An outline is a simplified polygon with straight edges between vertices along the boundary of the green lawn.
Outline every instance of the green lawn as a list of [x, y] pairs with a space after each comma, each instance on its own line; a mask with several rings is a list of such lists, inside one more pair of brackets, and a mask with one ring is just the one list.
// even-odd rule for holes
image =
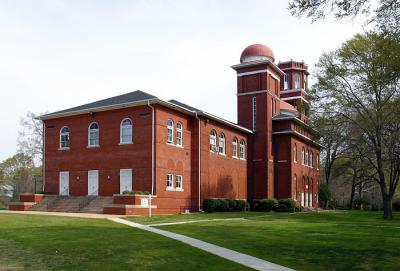
[[249, 270], [242, 266], [170, 239], [154, 234], [106, 220], [98, 219], [85, 219], [32, 215], [0, 214], [0, 270], [109, 270]]
[[[176, 225], [160, 226], [159, 228], [193, 237], [228, 248], [299, 270], [400, 270], [400, 220], [384, 221], [380, 212], [354, 212], [297, 213], [299, 214], [259, 213], [245, 214], [247, 218], [243, 220], [215, 221]], [[182, 215], [155, 217], [153, 221], [160, 219], [164, 222], [182, 219]], [[197, 215], [199, 219], [224, 217], [228, 214], [215, 214], [210, 216], [204, 215]], [[258, 217], [263, 214], [268, 216]], [[189, 220], [195, 219], [191, 216]]]

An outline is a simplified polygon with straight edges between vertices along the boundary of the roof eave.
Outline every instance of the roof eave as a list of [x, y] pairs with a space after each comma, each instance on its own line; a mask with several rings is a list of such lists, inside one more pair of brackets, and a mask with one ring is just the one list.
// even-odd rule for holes
[[285, 74], [275, 63], [269, 60], [257, 60], [255, 61], [247, 62], [234, 65], [231, 66], [232, 69], [236, 70], [242, 68], [250, 67], [262, 64], [267, 64], [269, 65], [282, 76]]

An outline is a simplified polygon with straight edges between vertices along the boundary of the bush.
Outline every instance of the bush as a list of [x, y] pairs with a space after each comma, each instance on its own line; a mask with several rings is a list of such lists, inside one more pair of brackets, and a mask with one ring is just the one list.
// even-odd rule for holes
[[293, 200], [289, 198], [287, 199], [279, 199], [278, 202], [278, 206], [276, 210], [276, 211], [281, 212], [295, 212], [296, 206], [296, 202]]
[[255, 210], [258, 211], [271, 211], [276, 210], [276, 209], [278, 206], [278, 201], [275, 199], [263, 199], [259, 201], [255, 204]]
[[222, 199], [208, 198], [210, 199], [205, 199], [203, 203], [203, 208], [205, 212], [213, 212], [217, 211], [221, 212], [234, 211], [244, 211], [246, 207], [246, 201], [242, 200], [226, 199]]

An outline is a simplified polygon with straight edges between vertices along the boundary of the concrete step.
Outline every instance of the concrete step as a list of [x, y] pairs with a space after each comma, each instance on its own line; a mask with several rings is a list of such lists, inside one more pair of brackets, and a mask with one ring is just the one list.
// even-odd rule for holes
[[113, 197], [106, 197], [100, 196], [91, 200], [88, 204], [88, 205], [83, 208], [82, 208], [80, 212], [89, 213], [103, 213], [103, 210], [105, 206], [113, 203]]

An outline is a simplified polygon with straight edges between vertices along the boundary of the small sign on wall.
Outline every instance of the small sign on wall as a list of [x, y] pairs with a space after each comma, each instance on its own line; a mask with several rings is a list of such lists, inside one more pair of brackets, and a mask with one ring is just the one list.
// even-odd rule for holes
[[141, 198], [141, 206], [144, 207], [148, 207], [149, 205], [149, 199], [145, 198]]

